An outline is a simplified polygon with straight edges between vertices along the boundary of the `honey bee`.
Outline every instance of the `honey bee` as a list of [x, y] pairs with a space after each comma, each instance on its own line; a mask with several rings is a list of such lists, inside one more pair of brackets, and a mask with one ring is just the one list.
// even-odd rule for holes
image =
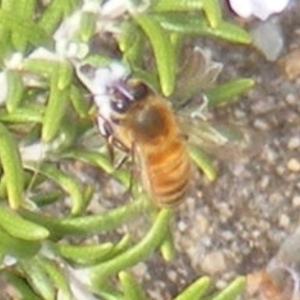
[[[133, 78], [128, 70], [118, 63], [111, 63], [105, 68], [87, 70], [83, 71], [77, 66], [77, 75], [93, 94], [93, 99], [98, 109], [97, 119], [100, 132], [111, 144], [126, 150], [137, 161], [143, 187], [150, 197], [158, 207], [174, 207], [182, 201], [189, 188], [189, 184], [192, 174], [192, 165], [187, 144], [187, 139], [193, 143], [195, 139], [209, 140], [213, 146], [227, 143], [227, 138], [217, 130], [204, 122], [195, 124], [190, 118], [183, 125], [181, 118], [175, 115], [167, 100], [143, 81]], [[203, 76], [203, 70], [198, 70], [196, 61], [193, 65], [196, 76], [191, 79], [191, 83], [187, 85], [187, 90], [194, 89], [199, 76], [209, 84], [221, 70], [220, 64], [211, 64], [203, 52], [196, 51], [197, 57], [203, 66], [207, 64], [207, 74]], [[227, 151], [232, 155], [233, 151]]]
[[110, 112], [109, 116], [99, 115], [102, 133], [113, 143], [120, 144], [137, 158], [141, 172], [142, 185], [150, 197], [154, 200], [156, 205], [160, 207], [171, 207], [176, 205], [183, 199], [189, 184], [191, 172], [191, 164], [185, 142], [186, 138], [180, 130], [174, 115], [171, 109], [163, 98], [152, 90], [144, 83], [138, 80], [130, 79], [124, 82], [116, 84], [110, 91]]

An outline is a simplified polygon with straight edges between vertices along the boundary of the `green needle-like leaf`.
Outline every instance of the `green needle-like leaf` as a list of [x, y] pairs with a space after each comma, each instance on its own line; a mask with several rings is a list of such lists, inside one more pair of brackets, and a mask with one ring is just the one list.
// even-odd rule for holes
[[103, 243], [105, 244], [82, 245], [75, 245], [61, 244], [57, 245], [57, 249], [60, 254], [63, 257], [72, 261], [78, 264], [88, 265], [93, 264], [99, 263], [111, 257], [112, 252], [115, 246], [111, 243]]
[[212, 300], [232, 300], [236, 299], [237, 296], [241, 294], [245, 287], [246, 281], [245, 277], [239, 276], [241, 277], [238, 277], [234, 280], [222, 291], [216, 296], [211, 299]]
[[127, 187], [129, 187], [130, 183], [130, 177], [131, 173], [126, 170], [120, 169], [116, 169], [106, 155], [104, 155], [98, 152], [89, 151], [85, 150], [81, 150], [73, 149], [75, 150], [70, 150], [65, 153], [64, 152], [64, 157], [78, 159], [78, 160], [87, 162], [91, 164], [99, 167], [105, 171], [107, 173], [112, 175], [112, 176], [118, 180]]
[[173, 299], [176, 300], [197, 300], [201, 299], [202, 296], [206, 294], [210, 285], [211, 280], [207, 277], [201, 277], [191, 284], [181, 292], [178, 296]]
[[74, 109], [81, 119], [87, 116], [88, 115], [89, 107], [87, 102], [86, 99], [84, 99], [82, 92], [79, 88], [73, 85], [72, 84], [70, 91], [70, 99]]
[[57, 27], [64, 16], [66, 17], [70, 15], [75, 9], [78, 5], [79, 1], [77, 0], [63, 0], [65, 1], [57, 0], [52, 0], [48, 5], [46, 9], [42, 15], [41, 18], [38, 23], [40, 27], [44, 29], [49, 34], [53, 32]]
[[0, 235], [0, 254], [3, 255], [10, 255], [16, 258], [17, 259], [27, 259], [31, 258], [35, 255], [36, 255], [39, 250], [41, 245], [39, 241], [30, 241], [22, 239], [17, 238], [7, 233], [3, 227], [5, 226], [1, 226]]
[[255, 82], [253, 79], [246, 78], [242, 78], [240, 79], [236, 79], [206, 91], [205, 93], [209, 100], [208, 104], [213, 107], [218, 106], [225, 105], [232, 102], [236, 100], [236, 97], [247, 91], [254, 86]]
[[[27, 19], [30, 23], [35, 16], [34, 17], [35, 12], [36, 0], [20, 0], [18, 1], [4, 1], [2, 4], [2, 9], [5, 11], [9, 12], [16, 18], [24, 20], [24, 23]], [[20, 31], [12, 31], [11, 36], [12, 34], [12, 41], [16, 48], [20, 50], [25, 50], [26, 45], [27, 41], [27, 37], [19, 32]]]
[[8, 200], [9, 204], [12, 209], [17, 209], [21, 204], [23, 200], [24, 176], [21, 159], [17, 146], [11, 135], [4, 125], [0, 123], [0, 161], [4, 172], [6, 188], [8, 196]]
[[8, 111], [8, 112], [12, 112], [20, 105], [22, 98], [24, 88], [21, 74], [17, 72], [12, 70], [8, 70], [6, 73], [7, 78], [8, 90], [8, 94], [6, 100], [6, 107]]
[[31, 170], [36, 171], [44, 175], [55, 182], [65, 191], [70, 195], [72, 202], [71, 213], [74, 215], [80, 214], [85, 206], [85, 201], [82, 187], [81, 187], [76, 180], [59, 170], [55, 166], [48, 164], [44, 164], [37, 166], [28, 163], [25, 167]]
[[144, 237], [141, 241], [126, 251], [108, 261], [93, 267], [89, 269], [94, 278], [93, 282], [97, 285], [97, 283], [109, 276], [117, 273], [129, 267], [133, 266], [139, 262], [147, 258], [162, 242], [167, 232], [169, 224], [173, 214], [172, 210], [162, 209], [158, 214], [156, 219], [152, 227]]
[[127, 222], [135, 216], [141, 211], [145, 208], [145, 199], [139, 199], [123, 206], [121, 206], [106, 213], [101, 214], [97, 215], [92, 215], [81, 217], [69, 217], [60, 219], [39, 214], [24, 210], [22, 211], [22, 215], [27, 219], [42, 225], [49, 229], [53, 237], [63, 235], [90, 234], [112, 230]]
[[123, 293], [124, 293], [124, 300], [141, 300], [146, 299], [146, 297], [143, 291], [138, 283], [133, 276], [132, 276], [128, 273], [123, 271], [119, 273], [119, 275], [120, 281]]
[[212, 28], [214, 28], [218, 27], [219, 23], [220, 23], [222, 18], [222, 14], [220, 4], [218, 0], [202, 0], [203, 5], [203, 9], [205, 13], [209, 23]]
[[23, 0], [15, 1], [7, 0], [3, 0], [1, 3], [1, 7], [3, 10], [12, 12], [16, 15], [19, 15], [24, 17], [25, 18], [30, 19], [32, 16], [33, 15], [36, 4], [36, 0]]
[[97, 19], [98, 16], [96, 14], [88, 12], [83, 13], [83, 14], [81, 18], [81, 22], [80, 31], [78, 34], [80, 38], [81, 41], [88, 42], [90, 38], [94, 33]]
[[53, 284], [52, 280], [49, 276], [46, 271], [40, 263], [40, 261], [38, 257], [28, 260], [24, 260], [20, 265], [27, 279], [33, 287], [36, 292], [41, 296], [41, 299], [46, 300], [55, 300], [56, 290], [55, 286]]
[[11, 271], [6, 271], [5, 270], [4, 275], [7, 280], [13, 287], [17, 289], [18, 292], [22, 295], [23, 299], [37, 300], [41, 300], [39, 296], [32, 290], [25, 279], [18, 275], [13, 271], [9, 270]]
[[54, 138], [58, 131], [61, 125], [62, 118], [64, 117], [69, 99], [69, 94], [70, 88], [67, 86], [70, 82], [71, 74], [71, 70], [67, 64], [58, 64], [57, 69], [51, 77], [50, 91], [50, 95], [48, 101], [43, 122], [42, 133], [42, 137], [43, 141], [48, 142]]
[[58, 290], [60, 290], [61, 295], [61, 299], [67, 300], [71, 300], [73, 299], [69, 286], [68, 278], [64, 272], [65, 271], [61, 270], [57, 264], [48, 259], [40, 257], [37, 257], [37, 262], [39, 265], [46, 273], [52, 281], [55, 286]]
[[154, 2], [154, 3], [151, 8], [155, 11], [186, 11], [201, 10], [203, 7], [203, 0], [175, 0], [177, 1], [171, 0], [157, 0], [152, 2]]
[[189, 154], [191, 158], [195, 163], [203, 172], [204, 173], [208, 180], [213, 181], [217, 178], [217, 174], [216, 170], [210, 158], [198, 147], [191, 145], [189, 145], [188, 150], [189, 150]]
[[25, 240], [32, 241], [42, 240], [48, 237], [49, 231], [45, 228], [39, 225], [25, 219], [20, 216], [16, 213], [6, 208], [0, 206], [0, 213], [1, 227], [5, 229], [8, 233], [17, 238]]
[[118, 39], [119, 48], [123, 53], [123, 60], [130, 65], [134, 66], [136, 68], [142, 66], [144, 44], [145, 42], [145, 37], [140, 29], [137, 25], [131, 22], [124, 22], [122, 25], [121, 33]]
[[166, 237], [162, 244], [160, 248], [161, 253], [163, 257], [166, 261], [171, 261], [175, 258], [176, 254], [175, 246], [174, 243], [172, 234], [169, 227], [168, 234], [167, 232]]
[[214, 28], [211, 27], [206, 20], [195, 15], [189, 15], [181, 13], [177, 14], [171, 13], [165, 14], [164, 12], [159, 14], [155, 14], [154, 17], [160, 24], [164, 28], [168, 30], [181, 33], [187, 35], [197, 35], [215, 37], [224, 39], [233, 42], [238, 43], [249, 44], [251, 40], [250, 35], [243, 29], [232, 23], [227, 22], [223, 21], [219, 23], [218, 27]]
[[221, 22], [220, 22], [218, 27], [213, 31], [211, 31], [211, 34], [216, 37], [217, 37], [233, 42], [245, 44], [249, 44], [251, 41], [251, 37], [247, 31], [233, 23], [223, 21]]
[[0, 107], [0, 120], [4, 122], [15, 123], [42, 123], [44, 110], [44, 107], [39, 105], [33, 104], [27, 104], [26, 106], [22, 107], [15, 108], [12, 113], [8, 113], [6, 109], [1, 109]]
[[162, 91], [165, 96], [169, 96], [173, 91], [175, 84], [176, 67], [175, 52], [168, 33], [164, 31], [160, 25], [155, 19], [145, 15], [134, 15], [135, 20], [141, 27], [148, 37], [154, 52], [155, 59], [159, 76]]
[[2, 24], [8, 28], [13, 32], [18, 33], [19, 36], [24, 38], [34, 45], [38, 46], [43, 45], [47, 45], [51, 46], [52, 42], [51, 37], [46, 34], [40, 27], [31, 20], [23, 19], [11, 12], [3, 10], [0, 10], [0, 25]]
[[52, 76], [55, 77], [58, 77], [53, 74], [55, 73], [57, 68], [58, 68], [58, 62], [53, 60], [47, 59], [33, 58], [29, 58], [24, 60], [23, 65], [23, 69], [28, 72], [36, 73], [37, 75], [42, 76], [49, 78]]

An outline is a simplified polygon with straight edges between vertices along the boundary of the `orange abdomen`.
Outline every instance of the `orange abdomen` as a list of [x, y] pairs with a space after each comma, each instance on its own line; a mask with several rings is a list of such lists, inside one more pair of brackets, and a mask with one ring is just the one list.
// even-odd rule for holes
[[152, 153], [148, 153], [146, 158], [147, 170], [148, 183], [147, 184], [149, 190], [149, 194], [153, 197], [157, 205], [163, 207], [169, 207], [178, 204], [183, 198], [187, 190], [190, 178], [190, 160], [184, 142], [179, 138], [169, 141], [165, 141], [164, 145], [161, 145], [153, 149]]

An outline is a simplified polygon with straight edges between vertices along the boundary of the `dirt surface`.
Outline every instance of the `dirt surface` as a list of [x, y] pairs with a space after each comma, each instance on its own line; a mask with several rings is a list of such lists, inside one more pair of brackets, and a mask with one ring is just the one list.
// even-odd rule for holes
[[[252, 47], [236, 46], [225, 43], [198, 40], [199, 45], [211, 48], [215, 60], [223, 62], [224, 66], [221, 79], [231, 79], [241, 77], [250, 77], [256, 80], [256, 85], [251, 92], [229, 107], [217, 109], [214, 113], [214, 118], [222, 122], [234, 122], [253, 131], [252, 148], [255, 154], [245, 160], [239, 161], [224, 160], [219, 163], [219, 176], [215, 183], [209, 184], [199, 176], [194, 178], [195, 184], [199, 189], [180, 207], [174, 228], [175, 244], [177, 251], [177, 257], [172, 263], [166, 263], [157, 255], [136, 267], [135, 271], [143, 280], [152, 299], [170, 299], [195, 278], [202, 275], [209, 275], [213, 277], [218, 288], [222, 288], [238, 274], [248, 275], [250, 292], [243, 299], [274, 299], [280, 295], [281, 299], [291, 299], [291, 291], [300, 275], [300, 264], [293, 248], [299, 249], [299, 243], [291, 237], [288, 251], [279, 258], [278, 252], [282, 247], [282, 243], [299, 227], [300, 197], [300, 136], [299, 132], [300, 120], [299, 116], [300, 70], [300, 2], [295, 2], [292, 8], [277, 16], [284, 41], [284, 47], [277, 61], [269, 62], [259, 51]], [[259, 292], [269, 292], [271, 296], [263, 298], [252, 291], [253, 275]], [[246, 25], [249, 29], [259, 25], [258, 21], [252, 20]], [[281, 294], [283, 285], [290, 287]], [[273, 267], [269, 264], [272, 258]], [[300, 299], [299, 295], [292, 299]], [[292, 281], [291, 272], [294, 276]]]

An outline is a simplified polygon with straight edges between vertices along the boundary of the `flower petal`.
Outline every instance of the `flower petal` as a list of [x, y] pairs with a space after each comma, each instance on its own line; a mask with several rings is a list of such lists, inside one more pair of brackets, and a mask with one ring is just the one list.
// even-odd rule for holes
[[244, 18], [247, 18], [251, 16], [252, 12], [252, 4], [250, 0], [230, 0], [230, 5], [233, 11], [238, 15]]
[[272, 1], [266, 0], [229, 0], [230, 4], [231, 7], [234, 12], [240, 16], [246, 18], [251, 16], [252, 15], [262, 20], [266, 20], [269, 16], [275, 13], [279, 13], [285, 9], [289, 2], [289, 0], [276, 0]]

